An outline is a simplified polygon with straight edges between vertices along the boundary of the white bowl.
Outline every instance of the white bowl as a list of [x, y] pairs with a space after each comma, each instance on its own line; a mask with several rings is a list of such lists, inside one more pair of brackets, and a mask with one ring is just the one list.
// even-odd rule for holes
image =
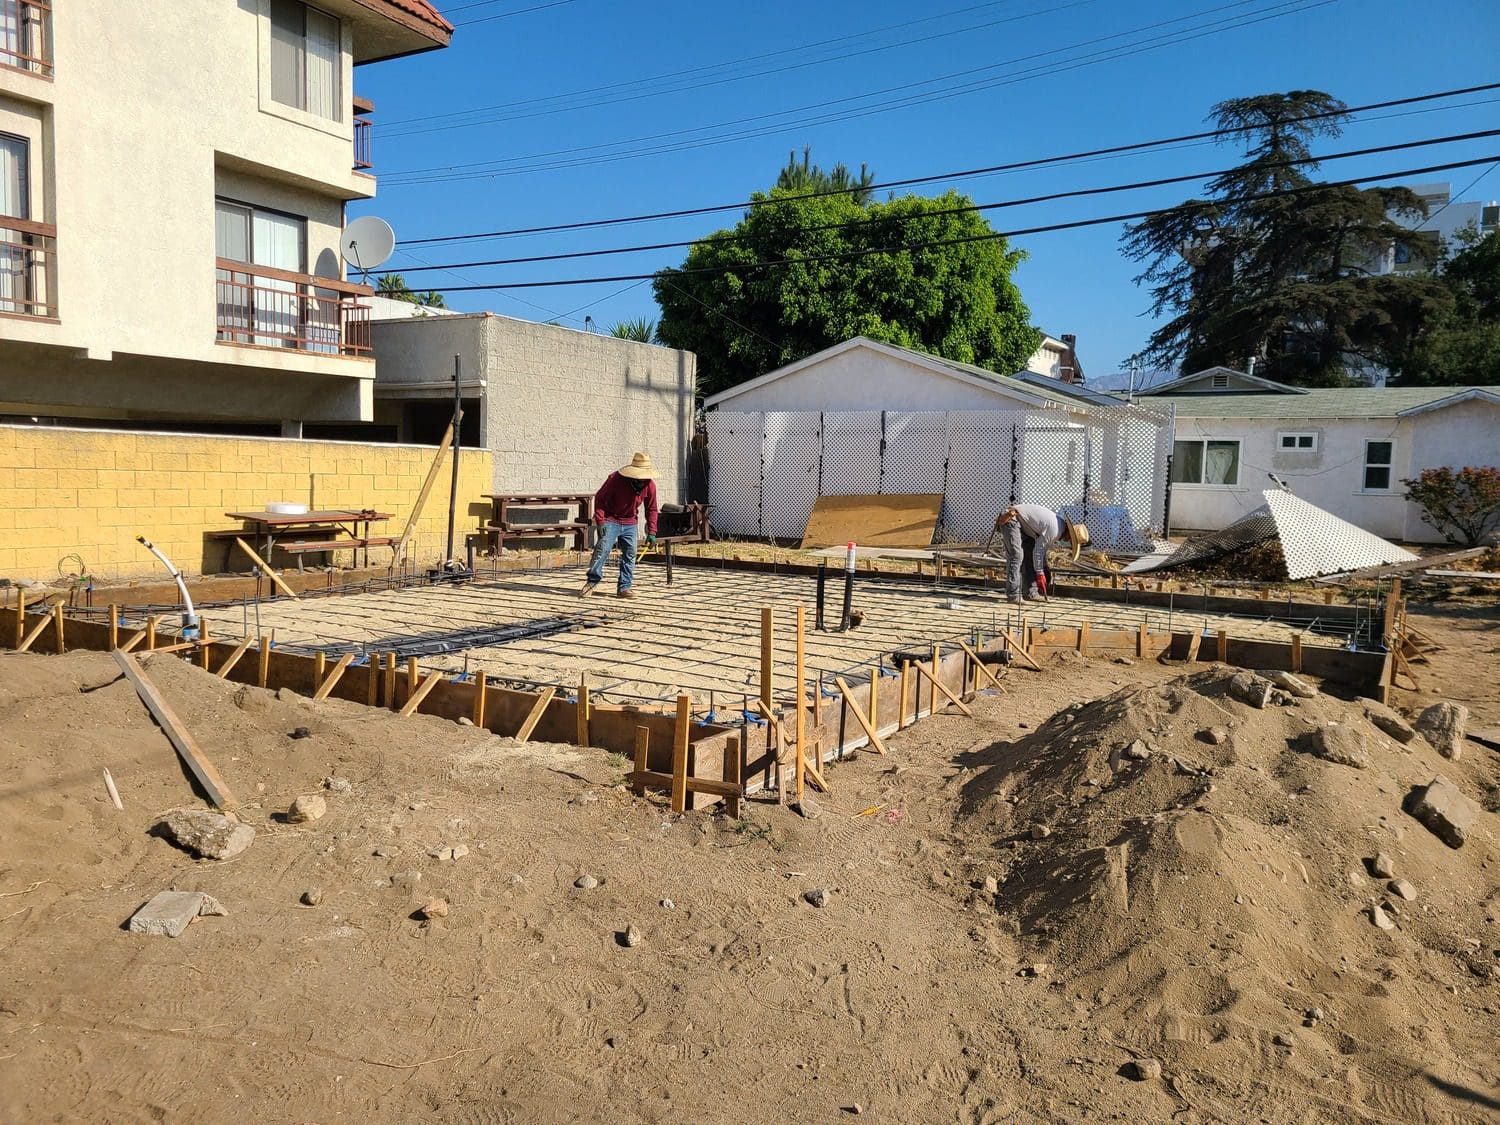
[[288, 515], [302, 515], [308, 513], [308, 507], [304, 504], [289, 502], [271, 502], [266, 504], [266, 511], [271, 514]]

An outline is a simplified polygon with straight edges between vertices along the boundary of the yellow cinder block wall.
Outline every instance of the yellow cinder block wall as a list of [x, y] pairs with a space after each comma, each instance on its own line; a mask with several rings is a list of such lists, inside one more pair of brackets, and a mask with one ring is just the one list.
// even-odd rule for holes
[[[238, 527], [225, 512], [262, 510], [269, 501], [291, 501], [325, 509], [374, 508], [394, 515], [370, 534], [400, 535], [437, 451], [432, 447], [0, 425], [0, 577], [55, 579], [62, 556], [81, 555], [89, 572], [105, 579], [160, 573], [161, 567], [134, 539], [145, 534], [186, 574], [219, 570], [226, 556], [223, 542], [205, 540], [204, 533]], [[477, 450], [461, 453], [455, 549], [461, 552], [464, 533], [476, 529], [493, 481], [491, 453]], [[446, 462], [435, 484], [413, 536], [409, 559], [416, 568], [435, 564], [444, 552], [452, 462]], [[370, 548], [371, 564], [389, 563], [390, 549]], [[250, 565], [237, 551], [231, 569], [246, 571]], [[351, 554], [340, 552], [338, 562], [348, 566]]]

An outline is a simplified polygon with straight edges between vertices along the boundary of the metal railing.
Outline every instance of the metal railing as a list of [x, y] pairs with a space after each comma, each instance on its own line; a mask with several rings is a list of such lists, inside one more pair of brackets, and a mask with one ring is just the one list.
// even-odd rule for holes
[[0, 65], [27, 71], [51, 77], [53, 73], [51, 38], [51, 5], [43, 0], [0, 0]]
[[55, 267], [56, 243], [56, 226], [0, 215], [0, 313], [54, 319], [57, 314], [52, 274]]
[[364, 171], [373, 168], [371, 143], [372, 123], [368, 117], [355, 116], [353, 124], [353, 168], [357, 171]]
[[221, 258], [217, 259], [216, 300], [217, 341], [228, 344], [293, 349], [328, 355], [365, 356], [371, 355], [371, 307], [357, 300], [374, 292], [367, 286]]

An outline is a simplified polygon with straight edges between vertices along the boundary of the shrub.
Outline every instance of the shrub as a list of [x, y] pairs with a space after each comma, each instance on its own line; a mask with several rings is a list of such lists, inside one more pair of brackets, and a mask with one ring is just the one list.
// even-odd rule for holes
[[1401, 480], [1406, 487], [1405, 498], [1422, 509], [1422, 519], [1440, 531], [1449, 543], [1463, 542], [1470, 547], [1479, 545], [1500, 526], [1500, 469], [1489, 467], [1464, 467], [1456, 471], [1447, 467], [1423, 470], [1418, 478]]

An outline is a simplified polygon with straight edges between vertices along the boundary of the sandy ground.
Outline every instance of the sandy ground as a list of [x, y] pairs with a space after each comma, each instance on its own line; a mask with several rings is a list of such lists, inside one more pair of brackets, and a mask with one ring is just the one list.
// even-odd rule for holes
[[[946, 714], [890, 740], [890, 757], [862, 754], [833, 768], [813, 819], [755, 801], [738, 823], [705, 812], [676, 817], [618, 785], [622, 763], [567, 747], [527, 746], [427, 717], [407, 718], [225, 684], [166, 656], [147, 667], [241, 798], [257, 840], [231, 861], [198, 861], [151, 832], [162, 811], [196, 802], [170, 748], [106, 656], [0, 656], [0, 1121], [838, 1121], [1073, 1121], [1490, 1121], [1500, 1115], [1500, 889], [1500, 758], [1476, 741], [1449, 762], [1420, 739], [1402, 747], [1369, 725], [1359, 704], [1327, 696], [1258, 712], [1224, 695], [1222, 674], [1151, 664], [1060, 662], [1043, 674], [1012, 672], [1005, 693], [979, 696], [975, 722]], [[1409, 711], [1444, 693], [1469, 704], [1478, 728], [1500, 726], [1500, 610], [1447, 609], [1418, 623], [1447, 647], [1421, 670], [1424, 692], [1394, 700]], [[1400, 810], [1407, 789], [1441, 771], [1483, 807], [1473, 838], [1453, 851]], [[177, 940], [125, 933], [126, 918], [166, 887], [209, 891], [230, 913], [198, 920]], [[1372, 764], [1359, 771], [1299, 752], [1301, 735], [1334, 720], [1366, 739]], [[352, 783], [313, 824], [287, 825], [279, 814], [332, 775]], [[1364, 863], [1381, 850], [1418, 889], [1415, 901], [1392, 898]], [[1160, 1059], [1162, 1077], [1135, 1082], [1120, 1071], [1133, 1059]], [[451, 901], [449, 916], [421, 922], [412, 913], [434, 896]], [[1366, 909], [1387, 901], [1396, 929], [1375, 929]], [[110, 767], [126, 808], [115, 811], [100, 780]], [[1117, 753], [1139, 737], [1151, 750], [1142, 762]], [[426, 854], [461, 843], [470, 850], [456, 861]], [[1217, 746], [1200, 734], [1214, 724], [1230, 736]]]

